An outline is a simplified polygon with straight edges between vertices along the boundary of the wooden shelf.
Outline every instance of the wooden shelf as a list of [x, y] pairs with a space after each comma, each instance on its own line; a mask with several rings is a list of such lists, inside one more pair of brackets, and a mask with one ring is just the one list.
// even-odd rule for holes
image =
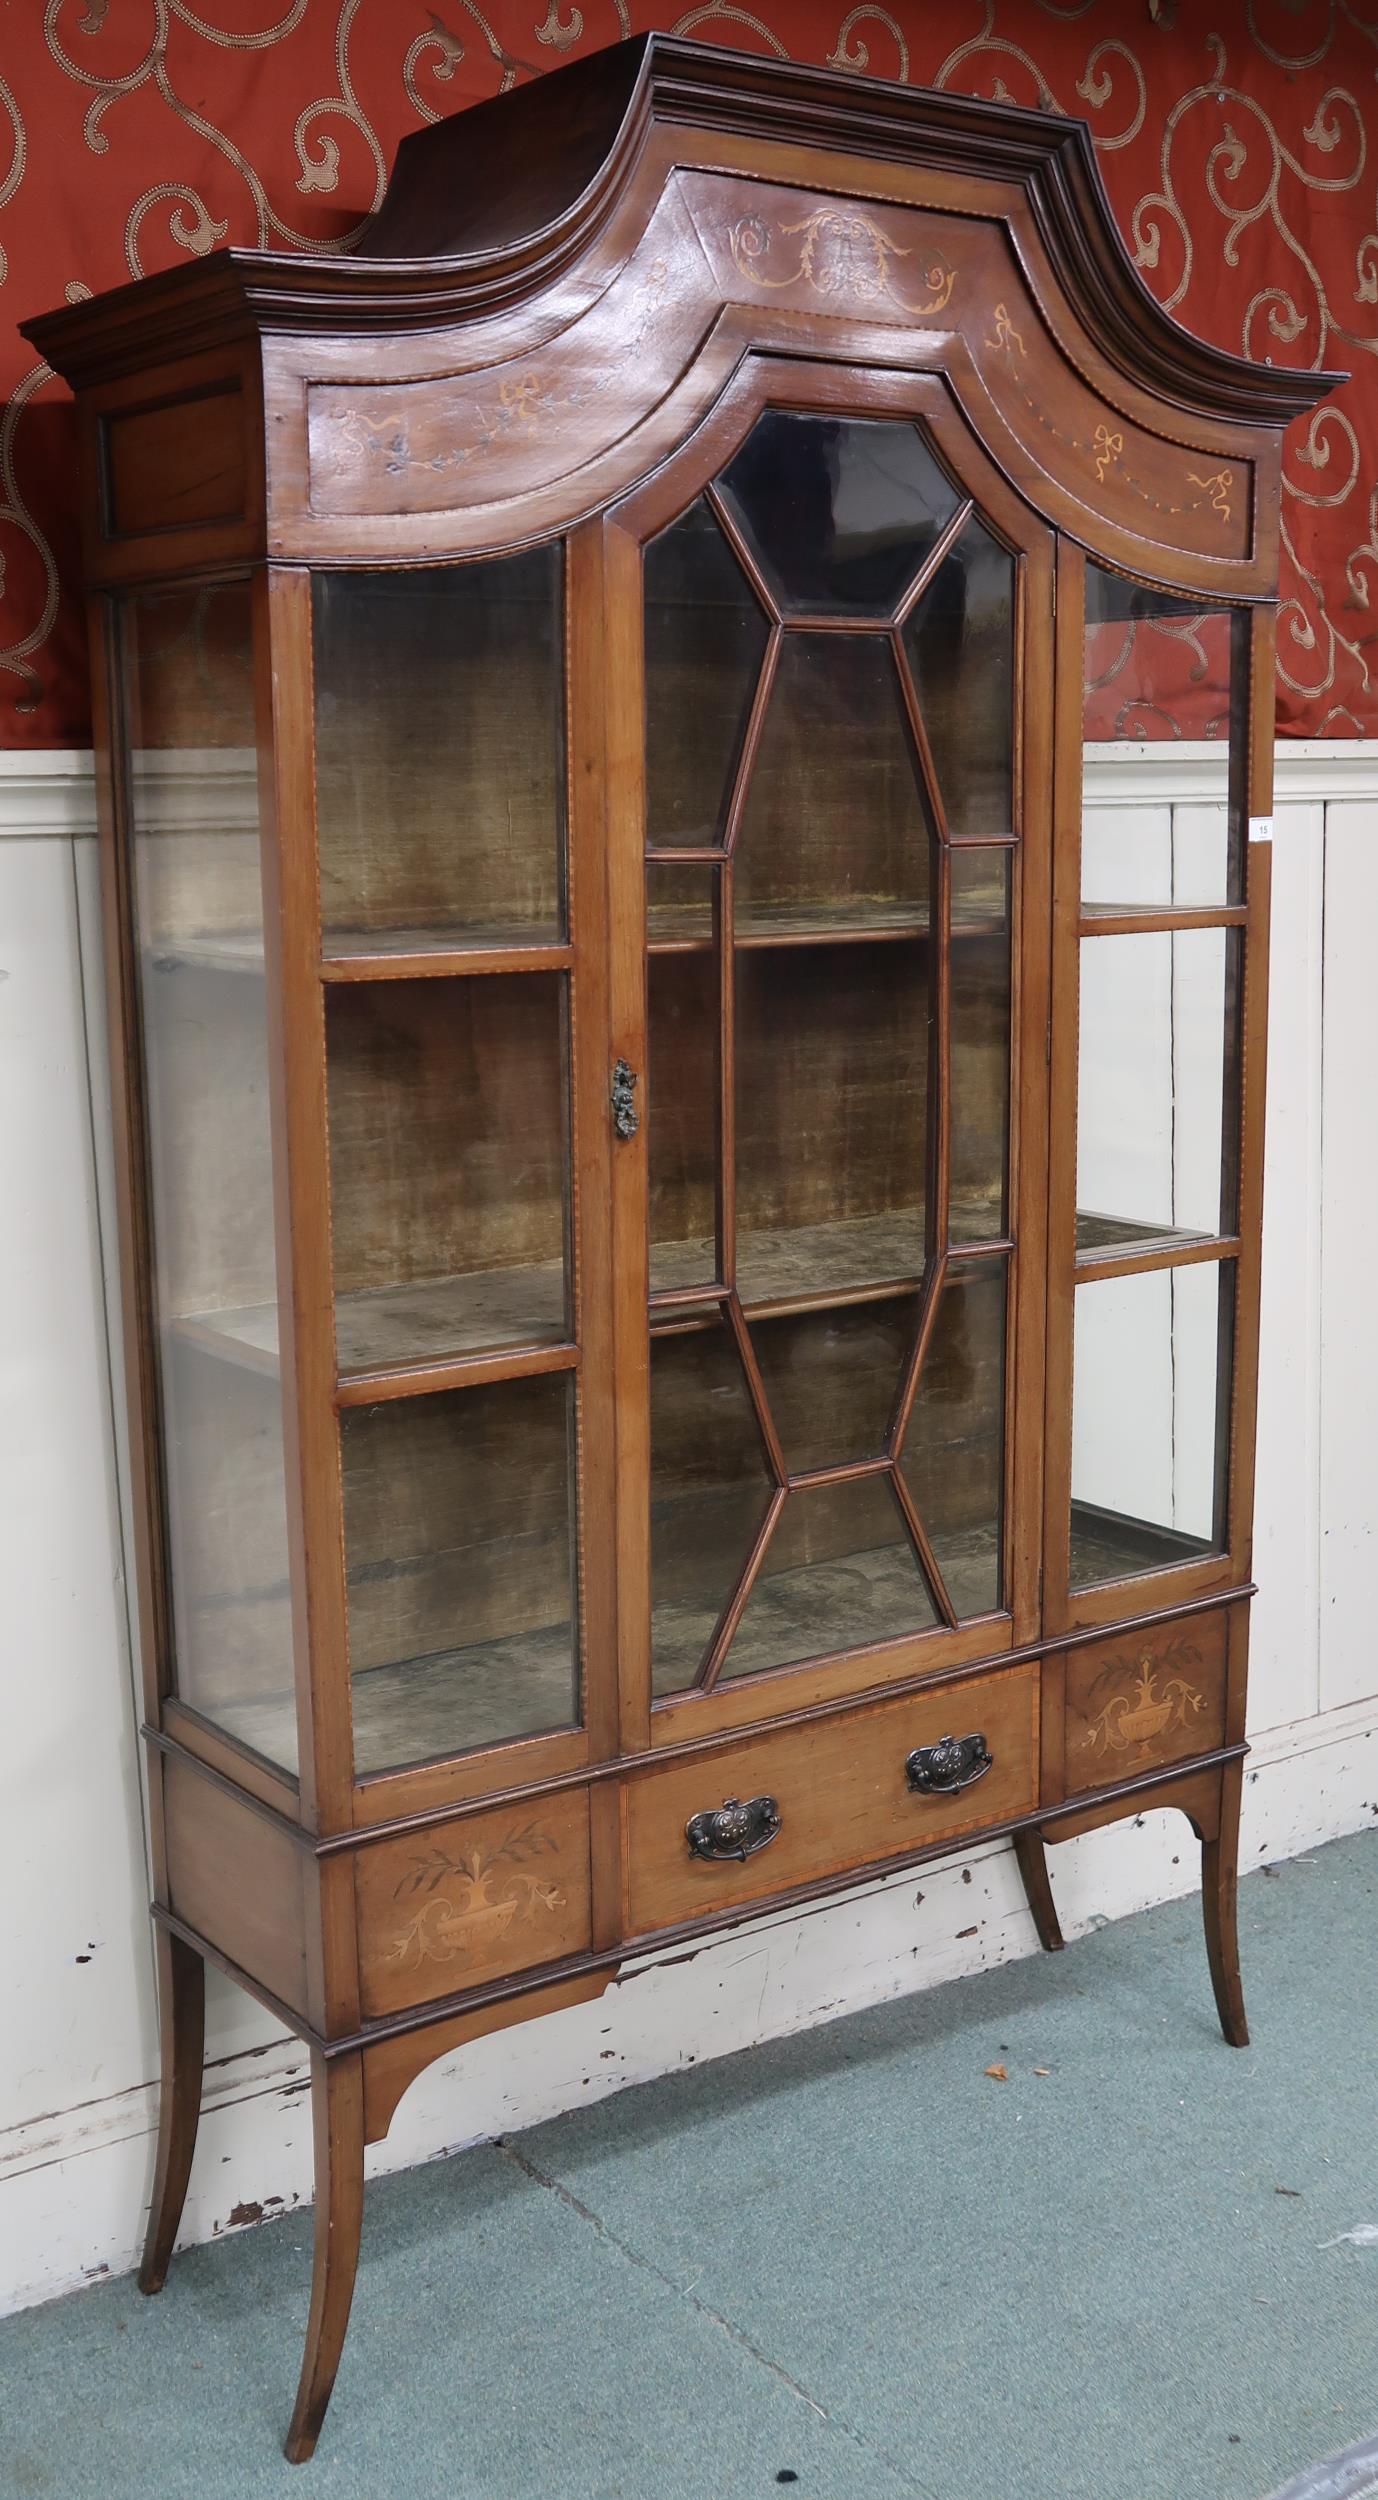
[[[487, 1356], [514, 1356], [570, 1346], [562, 1260], [406, 1283], [337, 1297], [337, 1363], [342, 1383]], [[850, 1219], [792, 1230], [739, 1233], [738, 1280], [747, 1318], [757, 1319], [903, 1297], [917, 1292], [924, 1274], [921, 1220], [916, 1210]], [[232, 1363], [272, 1376], [279, 1367], [277, 1306], [261, 1304], [178, 1316], [172, 1324], [178, 1338]], [[685, 1298], [712, 1281], [715, 1259], [713, 1242], [706, 1238], [653, 1246], [651, 1258], [652, 1328], [658, 1334], [714, 1324], [715, 1306], [708, 1302], [686, 1310]]]
[[156, 971], [193, 968], [262, 976], [265, 968], [265, 949], [261, 931], [238, 935], [233, 933], [193, 935], [150, 941], [146, 949], [148, 960]]
[[[322, 970], [325, 978], [342, 981], [563, 969], [572, 961], [572, 952], [554, 923], [472, 930], [431, 926], [346, 931], [328, 928], [322, 936]], [[188, 968], [262, 976], [266, 965], [262, 932], [240, 934], [192, 934], [150, 942], [146, 951], [153, 968], [160, 971]]]
[[[397, 1662], [352, 1676], [355, 1770], [361, 1777], [573, 1725], [576, 1718], [569, 1628], [557, 1627], [547, 1632], [519, 1635]], [[295, 1707], [290, 1695], [223, 1708], [216, 1717], [227, 1733], [274, 1760], [284, 1760], [284, 1747], [296, 1745]]]
[[1121, 1251], [1127, 1254], [1167, 1251], [1177, 1248], [1187, 1248], [1216, 1237], [1205, 1232], [1142, 1222], [1079, 1208], [1076, 1217], [1076, 1254], [1079, 1261], [1097, 1261]]
[[415, 977], [451, 977], [565, 969], [572, 961], [572, 952], [554, 921], [476, 929], [424, 926], [355, 930], [325, 929], [322, 938], [322, 972], [327, 980], [344, 982]]
[[[361, 1777], [575, 1725], [569, 1632], [562, 1626], [393, 1663], [354, 1675], [351, 1682], [356, 1770]], [[727, 1680], [801, 1659], [931, 1629], [935, 1619], [908, 1551], [897, 1546], [811, 1564], [759, 1580], [727, 1660]], [[690, 1685], [716, 1628], [716, 1613], [668, 1602], [653, 1610], [653, 1651], [665, 1664], [656, 1672], [655, 1689], [661, 1695]], [[290, 1693], [220, 1709], [216, 1721], [229, 1734], [275, 1762], [295, 1757], [296, 1714]], [[986, 1612], [995, 1536], [992, 1530], [957, 1539], [938, 1557], [958, 1616]]]
[[[341, 1379], [408, 1370], [468, 1356], [560, 1346], [568, 1343], [563, 1260], [433, 1279], [337, 1297], [337, 1360]], [[279, 1362], [277, 1305], [260, 1305], [186, 1316], [173, 1322], [178, 1337], [226, 1360], [260, 1372], [277, 1373]]]
[[1071, 1507], [1070, 1584], [1073, 1588], [1196, 1562], [1215, 1550], [1210, 1540], [1073, 1500]]
[[[865, 900], [850, 908], [840, 905], [749, 907], [737, 912], [734, 928], [735, 948], [745, 952], [792, 947], [921, 940], [933, 934], [928, 905], [886, 904]], [[650, 905], [647, 915], [647, 949], [652, 956], [710, 951], [713, 941], [711, 909], [704, 903]], [[1002, 914], [967, 912], [953, 915], [952, 938], [1003, 936], [1007, 925]]]
[[[723, 1667], [724, 1682], [771, 1668], [932, 1629], [938, 1620], [909, 1549], [896, 1545], [803, 1565], [771, 1576], [768, 1561], [754, 1588]], [[692, 1685], [717, 1625], [715, 1612], [667, 1601], [653, 1608], [654, 1690], [659, 1697]], [[959, 1619], [988, 1613], [996, 1535], [993, 1528], [950, 1539], [937, 1558]]]
[[[738, 1231], [738, 1286], [747, 1313], [755, 1317], [892, 1296], [916, 1290], [923, 1271], [922, 1218], [916, 1211], [892, 1212], [782, 1231]], [[652, 1294], [672, 1296], [705, 1284], [714, 1274], [715, 1254], [712, 1240], [702, 1239], [652, 1246], [650, 1272]]]

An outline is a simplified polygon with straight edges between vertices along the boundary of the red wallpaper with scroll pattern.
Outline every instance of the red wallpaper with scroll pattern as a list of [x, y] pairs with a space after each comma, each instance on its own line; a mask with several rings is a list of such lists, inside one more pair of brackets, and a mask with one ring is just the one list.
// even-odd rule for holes
[[[1148, 284], [1182, 321], [1217, 342], [1280, 362], [1349, 368], [1354, 380], [1288, 438], [1278, 725], [1294, 735], [1378, 735], [1378, 0], [1125, 0], [909, 0], [892, 8], [813, 0], [659, 10], [620, 0], [246, 0], [10, 0], [0, 7], [0, 489], [0, 741], [10, 745], [79, 745], [88, 733], [79, 615], [74, 601], [69, 419], [61, 393], [13, 328], [25, 315], [228, 242], [341, 249], [380, 195], [395, 143], [407, 129], [650, 25], [754, 50], [1076, 113], [1088, 119], [1123, 232]], [[1179, 672], [1161, 687], [1157, 734], [1193, 729]]]

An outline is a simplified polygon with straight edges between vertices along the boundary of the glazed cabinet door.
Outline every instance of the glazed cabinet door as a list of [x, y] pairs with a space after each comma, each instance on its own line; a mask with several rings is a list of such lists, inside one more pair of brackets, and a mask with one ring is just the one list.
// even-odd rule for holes
[[[615, 558], [620, 595], [637, 598], [644, 730], [635, 862], [646, 1047], [636, 1200], [645, 1231], [645, 1303], [626, 1320], [628, 1350], [648, 1379], [643, 1575], [623, 1579], [630, 1675], [648, 1676], [656, 1731], [764, 1714], [799, 1697], [798, 1669], [862, 1683], [1006, 1646], [1032, 1602], [1019, 1558], [1019, 1464], [1035, 1463], [1039, 1414], [1016, 1458], [1019, 1074], [1025, 1079], [1037, 1185], [1040, 1068], [1020, 1047], [1017, 947], [1030, 910], [1022, 853], [1029, 562], [972, 491], [955, 429], [942, 442], [918, 412], [879, 414], [864, 382], [835, 376], [835, 403], [734, 411], [737, 440], [709, 477], [681, 479], [634, 507], [637, 561]], [[1047, 942], [1035, 868], [1033, 954]]]
[[[1245, 1575], [1257, 1294], [1267, 905], [1266, 866], [1247, 844], [1252, 629], [1249, 611], [1216, 606], [1207, 595], [1136, 583], [1071, 550], [1064, 558], [1063, 803], [1056, 982], [1050, 1422], [1050, 1603], [1056, 1622], [1090, 1623], [1199, 1595]], [[1152, 765], [1184, 726], [1191, 743], [1181, 789]]]
[[[296, 1016], [308, 1076], [320, 1046], [320, 1224], [308, 1158], [293, 1171], [297, 1287], [325, 1360], [299, 1350], [299, 1381], [321, 1436], [305, 1470], [308, 1560], [318, 1601], [310, 1648], [319, 1753], [365, 1819], [575, 1766], [586, 1757], [586, 1315], [601, 1287], [586, 1275], [575, 1165], [578, 1031], [602, 1064], [592, 1004], [604, 939], [601, 889], [577, 893], [571, 872], [565, 542], [413, 571], [344, 568], [303, 576], [317, 916], [305, 974], [284, 970], [289, 1061]], [[346, 1680], [325, 1625], [333, 1607], [347, 1659]], [[309, 1318], [314, 1279], [328, 1300], [323, 1327]]]

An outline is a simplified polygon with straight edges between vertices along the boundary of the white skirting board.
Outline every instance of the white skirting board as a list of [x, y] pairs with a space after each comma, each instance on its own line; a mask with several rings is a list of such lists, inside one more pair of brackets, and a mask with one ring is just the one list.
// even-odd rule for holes
[[[126, 1599], [118, 1361], [106, 1248], [113, 1238], [90, 757], [0, 755], [0, 1137], [14, 1220], [0, 1230], [0, 1564], [7, 1672], [0, 1682], [0, 1874], [7, 1906], [0, 1998], [14, 2017], [0, 2027], [0, 2312], [132, 2265], [151, 2181], [156, 2037], [132, 1636]], [[1378, 1408], [1378, 1318], [1366, 1277], [1378, 1192], [1370, 1141], [1378, 1010], [1366, 934], [1378, 920], [1378, 743], [1294, 743], [1278, 751], [1267, 1209], [1251, 1719], [1243, 1866], [1292, 1854], [1378, 1818], [1378, 1655], [1372, 1633], [1377, 1566], [1371, 1417]], [[614, 2090], [1036, 1949], [1009, 1849], [989, 1846], [793, 1914], [765, 1917], [664, 1970], [649, 1961], [592, 2004], [474, 2043], [418, 2080], [370, 2165], [381, 2172], [544, 2117]], [[206, 2103], [183, 2236], [205, 2240], [311, 2196], [305, 2058], [246, 1998], [211, 1973]], [[1182, 1817], [1159, 1814], [1094, 1834], [1052, 1853], [1053, 1881], [1069, 1935], [1198, 1885], [1198, 1850]], [[1147, 810], [1197, 806], [1212, 798], [1210, 750], [1170, 745], [1107, 751], [1093, 764], [1092, 804]]]

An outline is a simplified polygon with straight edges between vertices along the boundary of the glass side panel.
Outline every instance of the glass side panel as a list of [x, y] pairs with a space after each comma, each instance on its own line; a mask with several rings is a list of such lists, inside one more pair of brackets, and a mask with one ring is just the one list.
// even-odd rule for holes
[[651, 1354], [652, 1689], [656, 1697], [692, 1685], [763, 1525], [773, 1485], [744, 1373], [731, 1332], [719, 1313], [698, 1311], [656, 1329]]
[[876, 1475], [789, 1492], [723, 1667], [724, 1680], [930, 1630], [938, 1618], [888, 1478]]
[[343, 1372], [363, 1373], [501, 1347], [559, 1342], [567, 1335], [565, 1183], [567, 1127], [563, 972], [331, 984], [327, 998], [327, 1059], [338, 1360]]
[[[277, 1302], [250, 591], [246, 582], [131, 597], [122, 603], [124, 717], [128, 751], [136, 960], [145, 1081], [153, 1310], [161, 1414], [162, 1482], [175, 1688], [184, 1702], [292, 1772], [297, 1758], [281, 1395], [277, 1364]], [[263, 1315], [257, 1339], [240, 1324], [246, 1310]]]
[[737, 1276], [747, 1309], [917, 1280], [924, 1268], [928, 1115], [929, 951], [925, 943], [738, 949], [736, 1036]]
[[573, 1390], [568, 1377], [557, 1373], [344, 1410], [341, 1421], [349, 1644], [356, 1772], [367, 1775], [576, 1723], [580, 1714], [575, 1608]]
[[1081, 940], [1077, 1214], [1077, 1248], [1084, 1256], [1233, 1232], [1238, 1200], [1238, 1065], [1240, 930], [1199, 929]]
[[[1133, 583], [1088, 561], [1086, 577], [1082, 898], [1087, 913], [1232, 904], [1243, 900], [1243, 830], [1230, 805], [1230, 734], [1242, 735], [1244, 705], [1236, 699], [1235, 628], [1231, 614]], [[1193, 766], [1194, 784], [1206, 784], [1205, 795], [1183, 804], [1173, 800], [1124, 803], [1122, 760], [1115, 751], [1127, 744], [1181, 740], [1206, 742], [1218, 760]]]
[[1007, 1263], [1002, 1259], [950, 1267], [923, 1365], [902, 1455], [902, 1470], [959, 1620], [996, 1611], [1003, 1602], [1004, 1426]]
[[647, 546], [644, 556], [646, 752], [646, 839], [651, 845], [708, 847], [722, 838], [736, 765], [769, 637], [767, 619], [705, 499], [699, 499], [681, 519]]
[[950, 1085], [952, 1123], [950, 1237], [958, 1245], [1002, 1238], [1007, 1232], [1011, 1061], [1011, 853], [993, 848], [951, 853]]
[[1234, 1263], [1225, 1260], [1087, 1282], [1076, 1290], [1072, 1470], [1071, 1585], [1076, 1587], [1183, 1564], [1222, 1550], [1225, 1544], [1234, 1289]]
[[798, 633], [785, 635], [748, 789], [737, 850], [737, 937], [837, 929], [902, 931], [927, 927], [931, 886], [931, 827], [890, 644], [885, 637]]
[[1013, 824], [1015, 561], [974, 516], [965, 525], [905, 624], [904, 643], [934, 761], [949, 832], [955, 837], [1007, 837]]
[[656, 860], [646, 864], [647, 918], [650, 951], [647, 968], [647, 1125], [651, 1291], [678, 1291], [715, 1280], [718, 1271], [717, 1238], [719, 1151], [719, 959], [713, 947], [715, 868]]
[[806, 415], [773, 409], [765, 412], [724, 475], [722, 491], [782, 607], [800, 613], [887, 615], [895, 608], [961, 500], [917, 428], [905, 422]]
[[558, 940], [564, 931], [561, 548], [556, 544], [468, 565], [406, 571], [318, 573], [313, 579], [317, 805], [323, 933], [326, 952]]
[[756, 1322], [751, 1329], [752, 1343], [787, 1468], [793, 1474], [880, 1456], [885, 1452], [893, 1410], [916, 1330], [917, 1297], [903, 1297]]

